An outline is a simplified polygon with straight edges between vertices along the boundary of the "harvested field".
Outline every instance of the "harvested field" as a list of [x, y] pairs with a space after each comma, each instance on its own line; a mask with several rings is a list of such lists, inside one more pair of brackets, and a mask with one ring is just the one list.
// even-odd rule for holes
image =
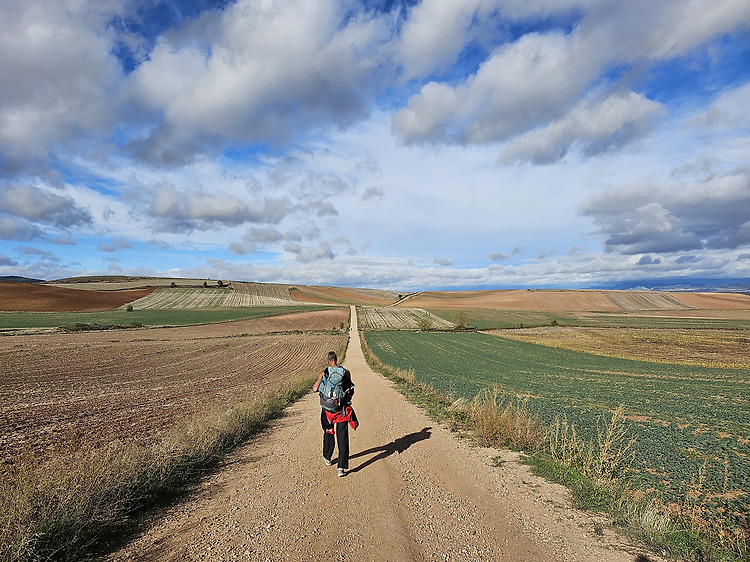
[[750, 310], [750, 296], [742, 294], [728, 293], [694, 293], [672, 292], [575, 290], [564, 291], [546, 290], [489, 290], [487, 291], [431, 292], [420, 293], [400, 303], [399, 307], [417, 307], [427, 309], [488, 309], [583, 312], [662, 311], [666, 313], [677, 311], [691, 312], [697, 310]]
[[40, 284], [0, 282], [0, 311], [53, 311], [57, 312], [68, 311], [101, 311], [113, 309], [149, 295], [154, 289], [106, 291], [85, 291]]
[[677, 293], [678, 299], [693, 308], [711, 310], [745, 310], [750, 309], [750, 296], [744, 294], [722, 293]]
[[440, 329], [452, 329], [454, 324], [422, 309], [414, 308], [400, 308], [386, 307], [362, 306], [357, 308], [358, 317], [361, 328], [367, 330], [392, 329], [404, 329], [409, 330], [418, 328], [420, 321], [427, 321], [432, 327]]
[[612, 311], [618, 308], [600, 292], [574, 291], [548, 291], [498, 290], [494, 291], [427, 292], [421, 293], [407, 300], [397, 306], [418, 307], [428, 309], [480, 309], [489, 308], [513, 310], [593, 311]]
[[266, 290], [264, 295], [259, 291], [253, 291], [249, 284], [239, 284], [238, 289], [190, 288], [166, 288], [157, 290], [149, 295], [132, 303], [133, 308], [140, 310], [155, 309], [181, 309], [274, 306], [295, 306], [299, 304], [291, 299], [287, 293], [285, 298], [280, 290], [281, 296], [272, 296]]
[[622, 310], [627, 311], [670, 310], [683, 310], [697, 307], [687, 304], [679, 298], [679, 296], [673, 293], [651, 292], [621, 292], [609, 291], [604, 294]]
[[289, 287], [285, 285], [255, 283], [245, 282], [232, 282], [230, 285], [234, 292], [236, 297], [244, 300], [237, 302], [248, 302], [251, 304], [233, 304], [233, 306], [252, 306], [293, 305], [297, 304], [291, 297]]
[[631, 328], [625, 329], [570, 327], [543, 327], [539, 328], [489, 331], [489, 333], [511, 339], [606, 356], [664, 363], [710, 367], [750, 369], [750, 330], [691, 329], [686, 330], [672, 329], [645, 329]]
[[[41, 457], [80, 447], [95, 447], [114, 440], [125, 442], [152, 440], [182, 417], [220, 405], [234, 403], [258, 385], [275, 378], [313, 374], [322, 366], [325, 351], [343, 349], [347, 340], [346, 332], [330, 332], [332, 327], [348, 322], [349, 310], [333, 309], [327, 311], [296, 314], [248, 321], [179, 328], [32, 336], [11, 336], [0, 338], [0, 353], [3, 363], [0, 384], [0, 457], [7, 462], [16, 454], [25, 450]], [[307, 333], [278, 333], [302, 330]]]
[[163, 309], [221, 308], [229, 305], [225, 304], [233, 295], [230, 291], [223, 289], [188, 289], [166, 288], [156, 290], [147, 296], [131, 303], [134, 309], [140, 310]]
[[735, 309], [701, 309], [685, 311], [661, 311], [659, 315], [666, 317], [692, 318], [738, 320], [750, 320], [750, 308], [741, 309], [741, 308]]

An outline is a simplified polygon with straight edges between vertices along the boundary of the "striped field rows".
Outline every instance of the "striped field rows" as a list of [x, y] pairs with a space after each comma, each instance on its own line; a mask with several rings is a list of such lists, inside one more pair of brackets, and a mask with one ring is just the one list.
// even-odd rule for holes
[[399, 329], [418, 329], [422, 326], [437, 329], [454, 329], [454, 324], [420, 308], [398, 308], [374, 306], [360, 306], [356, 308], [360, 328], [366, 330]]
[[287, 290], [281, 286], [271, 286], [255, 283], [232, 283], [231, 288], [166, 288], [157, 290], [149, 295], [122, 307], [131, 306], [136, 310], [153, 309], [180, 309], [203, 308], [248, 307], [261, 306], [291, 306], [300, 304], [291, 299]]

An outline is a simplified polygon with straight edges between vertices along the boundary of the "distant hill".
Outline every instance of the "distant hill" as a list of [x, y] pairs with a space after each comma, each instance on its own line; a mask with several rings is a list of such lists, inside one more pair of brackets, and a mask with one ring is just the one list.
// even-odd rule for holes
[[101, 311], [110, 310], [151, 294], [152, 289], [112, 291], [87, 291], [57, 287], [36, 283], [24, 283], [6, 282], [0, 289], [0, 311], [39, 312], [54, 312]]
[[[181, 307], [255, 306], [269, 298], [276, 304], [282, 299], [284, 305], [312, 303], [334, 305], [350, 305], [447, 310], [453, 309], [574, 312], [579, 313], [644, 313], [676, 316], [705, 317], [712, 314], [718, 317], [744, 317], [750, 313], [750, 295], [740, 289], [746, 286], [742, 280], [734, 280], [720, 289], [697, 291], [698, 282], [688, 291], [683, 283], [679, 290], [665, 291], [648, 287], [621, 289], [554, 289], [427, 291], [406, 293], [360, 288], [313, 286], [231, 281], [117, 276], [91, 276], [70, 278], [40, 283], [7, 283], [0, 290], [0, 310], [99, 310], [116, 307], [153, 293], [154, 302], [139, 301], [139, 308], [175, 308], [174, 299]], [[122, 293], [127, 290], [142, 290], [142, 295]], [[222, 290], [207, 295], [203, 288]]]
[[0, 276], [0, 282], [5, 282], [28, 283], [39, 283], [44, 282], [44, 280], [24, 277], [18, 276]]
[[79, 276], [56, 279], [49, 282], [50, 283], [83, 283], [106, 282], [114, 283], [123, 282], [139, 281], [156, 279], [160, 279], [162, 278], [147, 276], [126, 276], [104, 275], [94, 275], [90, 276]]
[[454, 309], [577, 312], [660, 312], [671, 315], [684, 314], [695, 315], [699, 310], [722, 311], [750, 311], [750, 296], [738, 293], [722, 292], [718, 293], [621, 290], [533, 290], [490, 290], [441, 292], [429, 291], [414, 294], [400, 301], [396, 306], [422, 308], [427, 310]]

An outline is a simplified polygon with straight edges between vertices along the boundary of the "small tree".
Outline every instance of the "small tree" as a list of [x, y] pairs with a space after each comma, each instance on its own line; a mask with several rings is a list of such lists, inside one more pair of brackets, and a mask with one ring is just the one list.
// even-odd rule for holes
[[419, 332], [420, 331], [429, 331], [433, 329], [433, 325], [430, 319], [426, 317], [421, 317], [420, 319], [419, 317], [417, 324]]
[[171, 288], [175, 288], [176, 286], [176, 284], [173, 280], [170, 285]]
[[455, 330], [465, 330], [469, 327], [470, 321], [469, 316], [467, 312], [463, 310], [458, 310], [454, 315], [453, 321], [455, 326]]
[[208, 285], [207, 281], [204, 281], [203, 283], [203, 287], [206, 288], [208, 287]]

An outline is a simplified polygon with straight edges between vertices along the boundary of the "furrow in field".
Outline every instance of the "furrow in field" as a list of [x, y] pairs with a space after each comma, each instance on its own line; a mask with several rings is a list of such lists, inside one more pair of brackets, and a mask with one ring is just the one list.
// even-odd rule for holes
[[148, 296], [129, 303], [136, 309], [178, 309], [201, 308], [241, 307], [266, 306], [294, 306], [299, 304], [291, 299], [287, 291], [280, 287], [267, 287], [261, 284], [243, 283], [232, 283], [233, 289], [201, 288], [166, 288], [160, 289]]
[[415, 308], [401, 308], [365, 306], [357, 307], [361, 328], [366, 329], [418, 329], [423, 322], [433, 328], [442, 329], [452, 329], [454, 325], [450, 322], [438, 317], [423, 309]]
[[152, 439], [182, 416], [219, 406], [235, 403], [259, 384], [266, 384], [282, 378], [312, 375], [322, 366], [324, 354], [331, 349], [340, 349], [346, 342], [346, 334], [291, 334], [263, 335], [268, 329], [284, 328], [284, 321], [293, 326], [327, 327], [335, 320], [343, 321], [343, 311], [325, 311], [323, 323], [315, 319], [315, 313], [290, 315], [300, 320], [263, 319], [206, 326], [138, 331], [137, 337], [130, 332], [59, 334], [24, 336], [22, 341], [12, 337], [0, 338], [0, 354], [3, 358], [3, 377], [0, 383], [0, 463], [25, 447], [42, 457], [70, 446], [98, 446], [111, 440], [140, 441]]

